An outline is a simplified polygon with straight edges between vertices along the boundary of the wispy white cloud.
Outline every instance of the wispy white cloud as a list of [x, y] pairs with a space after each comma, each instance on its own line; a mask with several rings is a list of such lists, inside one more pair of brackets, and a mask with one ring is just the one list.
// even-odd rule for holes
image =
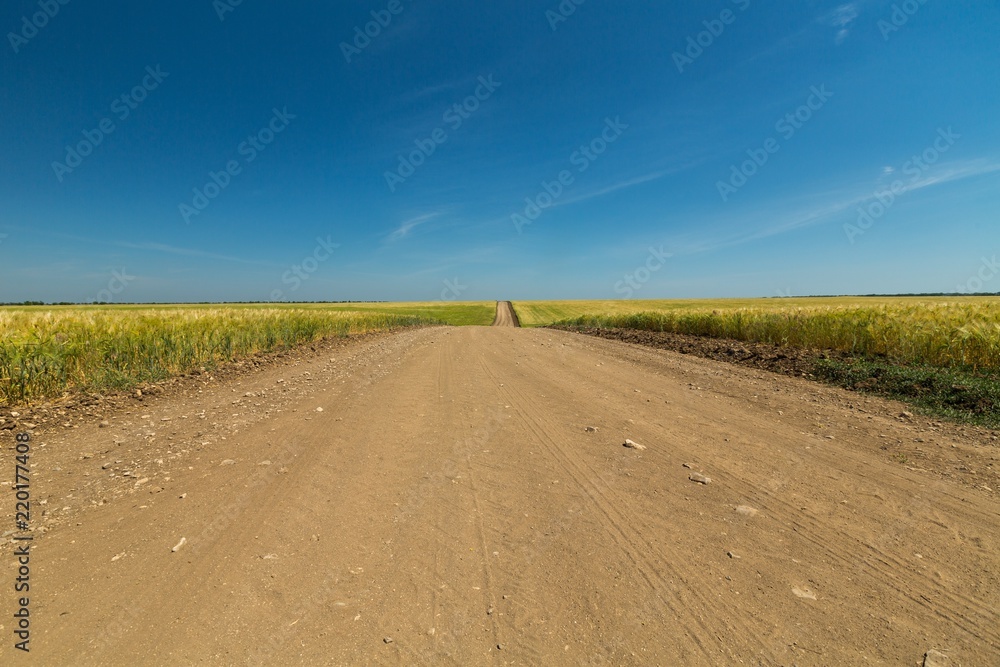
[[738, 62], [738, 66], [745, 67], [753, 65], [759, 60], [785, 54], [792, 51], [814, 47], [816, 39], [817, 26], [822, 26], [824, 30], [831, 27], [836, 29], [835, 40], [838, 45], [844, 42], [850, 34], [852, 24], [860, 17], [860, 12], [865, 0], [854, 0], [856, 1], [840, 5], [833, 10], [822, 14], [815, 18], [807, 20], [801, 27], [791, 32], [775, 42], [766, 46], [759, 52], [751, 56], [742, 58]]
[[633, 187], [645, 183], [657, 180], [665, 176], [681, 172], [705, 162], [705, 157], [694, 161], [667, 168], [629, 179], [589, 192], [566, 198], [558, 201], [554, 206], [564, 206], [601, 197], [617, 191]]
[[44, 231], [34, 228], [11, 228], [35, 235], [106, 247], [116, 247], [137, 250], [149, 251], [184, 256], [197, 257], [244, 264], [275, 267], [280, 265], [264, 260], [253, 260], [231, 256], [195, 249], [172, 246], [165, 244], [149, 242], [138, 243], [122, 241], [105, 240], [65, 233]]
[[[882, 193], [890, 187], [883, 182], [878, 185], [855, 186], [829, 193], [815, 193], [808, 198], [815, 204], [797, 208], [775, 219], [773, 213], [776, 205], [768, 204], [763, 211], [747, 216], [756, 219], [767, 217], [769, 222], [753, 230], [718, 236], [710, 240], [696, 240], [678, 248], [682, 254], [694, 254], [740, 245], [804, 228], [826, 223], [838, 215], [876, 199], [877, 194]], [[907, 182], [900, 181], [896, 190], [898, 196], [944, 184], [993, 173], [1000, 172], [1000, 163], [984, 160], [974, 160], [943, 165]]]
[[415, 229], [421, 225], [441, 215], [440, 211], [422, 215], [407, 220], [403, 222], [393, 231], [387, 237], [387, 242], [394, 242], [402, 239], [406, 237]]
[[183, 256], [197, 257], [216, 260], [254, 265], [272, 266], [273, 263], [260, 260], [251, 260], [194, 249], [183, 248], [157, 243], [146, 242], [142, 243], [122, 242], [113, 242], [112, 245], [125, 248], [158, 252]]
[[839, 6], [831, 12], [822, 17], [821, 21], [825, 24], [838, 29], [835, 39], [837, 44], [842, 44], [850, 34], [850, 27], [857, 19], [860, 15], [858, 2], [854, 2]]
[[556, 206], [569, 205], [596, 198], [601, 197], [614, 192], [659, 179], [668, 174], [670, 170], [662, 170], [647, 174], [643, 176], [627, 180], [587, 193], [556, 202]]

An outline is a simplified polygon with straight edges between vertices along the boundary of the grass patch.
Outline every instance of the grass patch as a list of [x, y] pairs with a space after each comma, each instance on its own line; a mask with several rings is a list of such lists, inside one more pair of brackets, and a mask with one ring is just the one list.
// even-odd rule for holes
[[880, 360], [855, 360], [851, 361], [820, 359], [815, 362], [813, 373], [818, 379], [850, 390], [876, 395], [901, 401], [911, 405], [923, 414], [995, 429], [1000, 428], [1000, 374], [976, 372], [969, 369], [949, 369], [926, 366], [899, 366]]

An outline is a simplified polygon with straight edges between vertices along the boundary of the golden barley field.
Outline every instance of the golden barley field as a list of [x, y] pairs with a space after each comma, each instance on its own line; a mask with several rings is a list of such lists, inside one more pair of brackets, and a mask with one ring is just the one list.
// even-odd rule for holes
[[488, 324], [494, 316], [494, 303], [439, 304], [344, 304], [265, 307], [261, 306], [105, 306], [12, 307], [0, 308], [0, 404], [12, 405], [56, 397], [69, 390], [99, 391], [123, 389], [193, 369], [286, 348], [323, 338], [435, 323]]
[[544, 326], [558, 323], [578, 326], [624, 328], [669, 332], [770, 343], [803, 348], [836, 350], [868, 357], [883, 357], [900, 362], [945, 367], [1000, 370], [1000, 297], [837, 297], [831, 298], [715, 300], [513, 302], [522, 326]]

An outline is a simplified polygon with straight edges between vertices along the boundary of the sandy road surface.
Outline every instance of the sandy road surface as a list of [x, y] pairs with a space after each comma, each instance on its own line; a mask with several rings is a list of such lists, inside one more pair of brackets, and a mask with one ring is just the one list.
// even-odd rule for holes
[[[930, 471], [913, 470], [882, 455], [879, 441], [914, 437], [914, 428], [879, 410], [881, 404], [817, 385], [707, 361], [549, 330], [469, 327], [414, 330], [324, 352], [224, 384], [201, 377], [183, 394], [145, 401], [130, 412], [110, 416], [107, 429], [88, 424], [35, 438], [33, 493], [53, 519], [32, 553], [32, 653], [16, 656], [10, 634], [13, 597], [5, 580], [0, 599], [0, 664], [626, 665], [919, 665], [926, 649], [940, 649], [959, 665], [996, 665], [1000, 659], [1000, 567], [997, 496]], [[992, 465], [997, 449], [943, 439], [924, 444], [976, 466]], [[9, 543], [0, 546], [3, 579], [14, 578]], [[712, 478], [707, 486], [688, 479], [696, 471]], [[625, 437], [648, 449], [622, 448]]]
[[496, 316], [492, 326], [515, 327], [519, 327], [519, 321], [511, 303], [508, 301], [498, 301]]

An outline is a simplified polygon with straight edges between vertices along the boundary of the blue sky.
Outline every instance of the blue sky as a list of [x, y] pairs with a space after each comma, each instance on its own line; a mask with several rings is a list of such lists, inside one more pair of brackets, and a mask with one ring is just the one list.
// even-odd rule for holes
[[[995, 3], [930, 0], [641, 2], [503, 1], [488, 3], [386, 1], [325, 3], [191, 0], [166, 4], [13, 0], [0, 9], [0, 62], [0, 301], [431, 300], [444, 299], [667, 298], [949, 291], [972, 286], [1000, 248], [1000, 47], [1000, 12]], [[1000, 292], [999, 273], [981, 283], [983, 291]]]

